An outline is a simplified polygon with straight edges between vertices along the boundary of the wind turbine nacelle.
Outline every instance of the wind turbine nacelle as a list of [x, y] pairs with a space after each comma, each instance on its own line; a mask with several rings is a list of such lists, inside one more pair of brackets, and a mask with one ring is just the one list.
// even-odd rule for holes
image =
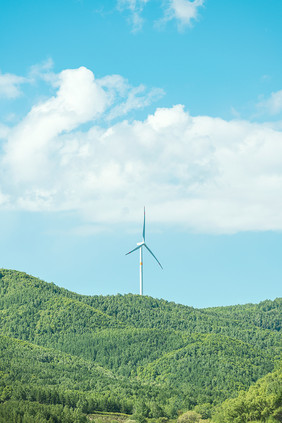
[[137, 243], [138, 246], [145, 244], [143, 240], [142, 242]]

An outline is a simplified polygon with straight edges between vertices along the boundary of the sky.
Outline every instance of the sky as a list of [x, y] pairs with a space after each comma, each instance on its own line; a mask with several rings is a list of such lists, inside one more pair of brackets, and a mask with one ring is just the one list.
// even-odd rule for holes
[[124, 256], [142, 240], [143, 208], [146, 207], [146, 242], [163, 266], [163, 271], [149, 254], [144, 253], [144, 294], [195, 307], [208, 307], [257, 302], [282, 296], [282, 53], [281, 0], [84, 0], [0, 0], [0, 267], [20, 270], [84, 295], [139, 294], [139, 253]]

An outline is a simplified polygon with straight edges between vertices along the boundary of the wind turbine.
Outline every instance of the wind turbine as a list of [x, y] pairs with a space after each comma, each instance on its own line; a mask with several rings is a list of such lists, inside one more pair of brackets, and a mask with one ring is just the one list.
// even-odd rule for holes
[[135, 251], [139, 249], [140, 249], [140, 295], [143, 295], [143, 247], [145, 247], [155, 259], [161, 268], [163, 269], [162, 265], [160, 263], [156, 257], [146, 244], [145, 241], [145, 206], [144, 209], [144, 213], [143, 232], [143, 241], [138, 243], [137, 242], [137, 247], [132, 250], [126, 254], [126, 255], [130, 254]]

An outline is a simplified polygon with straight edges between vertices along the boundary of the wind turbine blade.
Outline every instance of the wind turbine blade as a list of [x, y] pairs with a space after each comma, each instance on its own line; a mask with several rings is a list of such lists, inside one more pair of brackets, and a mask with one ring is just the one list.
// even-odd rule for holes
[[142, 247], [144, 245], [142, 242], [142, 245], [140, 245], [135, 248], [129, 252], [124, 255], [126, 255], [130, 254], [135, 251]]
[[145, 243], [145, 206], [144, 208], [144, 215], [143, 230], [143, 240]]
[[156, 257], [146, 244], [143, 244], [155, 259], [162, 269], [164, 268], [162, 266]]

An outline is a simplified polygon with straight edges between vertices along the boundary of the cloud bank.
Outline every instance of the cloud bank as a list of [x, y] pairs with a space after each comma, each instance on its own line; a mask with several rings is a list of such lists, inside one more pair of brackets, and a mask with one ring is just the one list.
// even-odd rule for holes
[[[257, 230], [282, 230], [282, 132], [270, 123], [253, 123], [241, 120], [228, 121], [207, 116], [191, 116], [183, 105], [157, 109], [143, 120], [128, 121], [122, 116], [127, 110], [147, 105], [155, 95], [154, 90], [146, 91], [144, 87], [133, 88], [120, 76], [115, 75], [96, 80], [91, 70], [82, 67], [78, 69], [67, 69], [56, 76], [56, 91], [55, 95], [32, 107], [28, 114], [16, 125], [8, 129], [2, 125], [3, 146], [0, 155], [0, 208], [43, 212], [74, 211], [80, 214], [85, 223], [108, 224], [140, 220], [140, 211], [145, 204], [150, 210], [150, 219], [167, 224], [175, 224], [187, 229], [203, 232], [228, 233]], [[131, 101], [141, 93], [139, 101]], [[110, 120], [118, 115], [119, 121]]]

